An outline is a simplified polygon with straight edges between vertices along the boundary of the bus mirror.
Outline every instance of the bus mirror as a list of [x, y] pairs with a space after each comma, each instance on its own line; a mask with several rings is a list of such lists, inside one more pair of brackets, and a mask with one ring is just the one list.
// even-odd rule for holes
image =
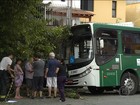
[[100, 39], [100, 48], [104, 48], [104, 40], [102, 39]]

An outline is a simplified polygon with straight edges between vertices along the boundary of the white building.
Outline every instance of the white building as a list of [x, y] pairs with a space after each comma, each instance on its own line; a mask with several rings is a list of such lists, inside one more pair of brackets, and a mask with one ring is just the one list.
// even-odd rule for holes
[[[68, 1], [69, 1], [70, 4], [70, 0], [48, 0], [43, 0], [43, 3], [46, 4], [50, 2], [52, 3], [51, 6], [63, 7], [67, 7], [68, 5]], [[80, 0], [72, 0], [72, 7], [75, 8], [79, 8], [80, 10]]]
[[69, 25], [80, 24], [80, 19], [78, 18], [88, 18], [90, 23], [91, 19], [91, 17], [94, 15], [93, 12], [89, 11], [81, 10], [80, 7], [80, 0], [44, 0], [43, 3], [43, 4], [47, 5], [49, 3], [50, 5], [46, 7], [45, 20], [46, 18], [48, 19], [52, 19], [55, 21], [51, 22], [50, 21], [50, 25]]

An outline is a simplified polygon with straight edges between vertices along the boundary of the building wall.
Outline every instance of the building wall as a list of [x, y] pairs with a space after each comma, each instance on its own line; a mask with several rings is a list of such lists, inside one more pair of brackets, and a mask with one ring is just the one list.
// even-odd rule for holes
[[[43, 4], [47, 4], [47, 3], [51, 2], [50, 7], [55, 7], [64, 8], [68, 7], [68, 4], [69, 6], [70, 8], [70, 4], [73, 9], [74, 8], [80, 9], [80, 0], [72, 0], [72, 5], [70, 3], [70, 0], [69, 1], [69, 3], [68, 2], [68, 0], [65, 0], [64, 2], [60, 0], [43, 0]], [[56, 21], [50, 22], [49, 21], [49, 25], [67, 25], [68, 18], [66, 17], [68, 16], [53, 16], [51, 13], [50, 15], [52, 16], [48, 16], [47, 14], [47, 18], [49, 19], [53, 19]], [[79, 17], [73, 17], [71, 18], [72, 24], [72, 25], [76, 24], [80, 24], [80, 20]], [[66, 11], [67, 13], [67, 10]]]
[[131, 21], [135, 24], [133, 25], [140, 27], [140, 3], [133, 3], [135, 4], [131, 4], [127, 5], [126, 10], [126, 20], [127, 22]]
[[[92, 17], [91, 22], [109, 23], [125, 22], [126, 18], [125, 15], [126, 17], [126, 0], [116, 0], [117, 2], [117, 13], [116, 18], [112, 18], [112, 0], [94, 0], [94, 11], [93, 11], [95, 15]], [[67, 0], [64, 1], [66, 2], [62, 2], [61, 0], [44, 0], [43, 3], [45, 3], [52, 2], [51, 6], [64, 7], [66, 7], [68, 5]], [[72, 7], [75, 8], [80, 8], [80, 5], [81, 1], [79, 0], [72, 0]], [[80, 21], [83, 22], [89, 22], [89, 19], [85, 18], [80, 18]], [[77, 20], [77, 18], [74, 18], [74, 20]], [[74, 21], [73, 23], [75, 23]], [[79, 21], [78, 22], [79, 24]]]
[[94, 12], [95, 14], [92, 18], [92, 22], [96, 22], [107, 23], [114, 23], [121, 22], [125, 22], [125, 18], [126, 6], [126, 1], [124, 0], [116, 0], [117, 2], [117, 13], [116, 18], [112, 18], [112, 0], [94, 0]]

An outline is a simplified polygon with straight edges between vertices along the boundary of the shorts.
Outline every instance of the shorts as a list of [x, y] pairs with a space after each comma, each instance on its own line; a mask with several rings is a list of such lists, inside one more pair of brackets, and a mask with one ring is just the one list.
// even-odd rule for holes
[[45, 77], [42, 76], [38, 77], [33, 77], [33, 83], [34, 91], [42, 91], [43, 90], [44, 78]]
[[26, 78], [26, 87], [30, 89], [34, 88], [33, 87], [33, 79], [30, 79]]
[[57, 77], [47, 77], [47, 81], [46, 79], [47, 83], [48, 88], [49, 87], [53, 87], [57, 88]]

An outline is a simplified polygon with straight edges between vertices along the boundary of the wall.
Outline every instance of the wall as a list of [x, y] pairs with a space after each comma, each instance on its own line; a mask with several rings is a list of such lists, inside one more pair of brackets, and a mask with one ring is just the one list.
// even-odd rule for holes
[[[125, 22], [126, 16], [125, 18], [126, 14], [126, 0], [117, 0], [117, 14], [116, 18], [112, 18], [112, 0], [94, 0], [94, 11], [93, 11], [95, 15], [92, 17], [91, 21], [93, 22], [108, 23], [124, 22]], [[45, 3], [52, 2], [52, 6], [56, 6], [61, 7], [65, 6], [66, 8], [67, 4], [67, 0], [64, 2], [63, 2], [60, 0], [44, 0], [43, 2]], [[75, 8], [80, 8], [80, 0], [72, 0], [73, 4], [72, 7]], [[80, 18], [81, 22], [89, 22], [89, 20], [85, 18], [81, 18], [81, 20]], [[77, 20], [77, 18], [74, 19]]]
[[125, 18], [126, 6], [126, 1], [124, 0], [117, 0], [117, 14], [116, 18], [112, 18], [112, 0], [94, 0], [94, 12], [95, 14], [92, 19], [92, 22], [108, 23], [124, 22], [125, 22]]
[[126, 10], [126, 21], [132, 21], [133, 22], [135, 26], [140, 27], [140, 3], [133, 3], [135, 4], [131, 4], [127, 5]]
[[[65, 8], [68, 6], [68, 2], [67, 1], [69, 0], [65, 0], [65, 2], [63, 2], [60, 0], [44, 0], [43, 3], [43, 4], [47, 4], [47, 3], [51, 2], [51, 3], [50, 7], [54, 7]], [[51, 18], [55, 19], [59, 22], [56, 22], [55, 20], [56, 25], [58, 23], [58, 25], [66, 25], [67, 23], [67, 17], [65, 16], [51, 16]], [[80, 0], [72, 0], [72, 8], [78, 8], [79, 10], [80, 6]], [[72, 25], [76, 24], [80, 24], [80, 19], [76, 17], [73, 17], [71, 21], [72, 21]], [[55, 23], [53, 22], [49, 23], [52, 25], [52, 23]], [[69, 7], [70, 5], [70, 0], [69, 1]]]

